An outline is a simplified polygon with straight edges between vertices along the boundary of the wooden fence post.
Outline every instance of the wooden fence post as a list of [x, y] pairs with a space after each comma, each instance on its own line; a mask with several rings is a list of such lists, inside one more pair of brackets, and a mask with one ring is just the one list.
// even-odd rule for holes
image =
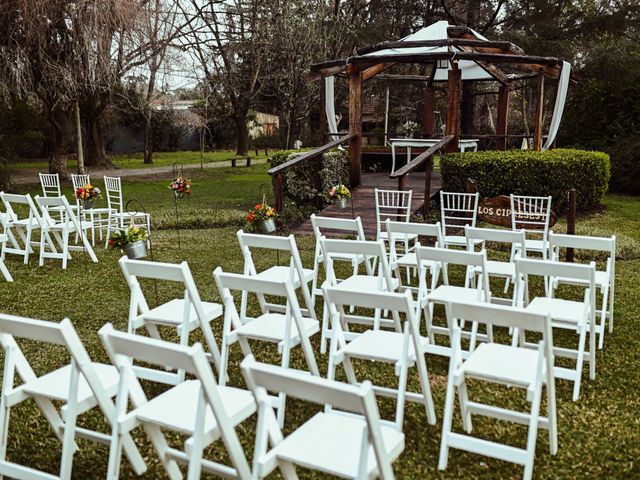
[[283, 208], [283, 174], [279, 172], [273, 175], [273, 186], [275, 201], [275, 208], [277, 212], [281, 212]]
[[[573, 187], [568, 194], [568, 203], [567, 226], [567, 234], [575, 235], [576, 219], [576, 191]], [[567, 248], [566, 253], [566, 262], [574, 262], [574, 248]]]
[[425, 190], [424, 194], [423, 215], [425, 222], [429, 213], [430, 205], [429, 207], [431, 193], [430, 190], [433, 165], [433, 155], [428, 160], [426, 165], [425, 176]]

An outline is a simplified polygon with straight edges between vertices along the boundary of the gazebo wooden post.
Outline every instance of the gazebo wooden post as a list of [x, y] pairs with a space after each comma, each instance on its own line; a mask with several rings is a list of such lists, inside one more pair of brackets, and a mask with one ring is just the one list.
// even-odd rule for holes
[[[325, 79], [324, 77], [320, 79], [320, 123], [321, 141], [323, 146], [329, 142], [328, 127], [328, 120], [326, 114], [326, 90]], [[338, 133], [336, 132], [330, 132], [333, 133]]]
[[435, 90], [431, 84], [427, 84], [424, 89], [424, 98], [423, 121], [423, 136], [426, 138], [432, 138], [434, 134], [434, 120], [435, 110]]
[[455, 60], [451, 62], [451, 67], [448, 71], [448, 105], [446, 129], [446, 135], [453, 135], [454, 139], [445, 149], [446, 153], [459, 151], [459, 144], [461, 128], [461, 100], [462, 78], [461, 71], [458, 67], [458, 62]]
[[351, 65], [347, 69], [349, 80], [349, 133], [354, 135], [349, 142], [350, 168], [350, 186], [355, 187], [360, 184], [362, 155], [362, 74], [360, 70], [357, 66]]
[[544, 70], [540, 69], [536, 78], [536, 90], [535, 115], [534, 138], [533, 136], [534, 144], [533, 149], [539, 152], [542, 148], [543, 109], [544, 105]]
[[503, 137], [498, 138], [496, 146], [497, 150], [506, 150], [507, 142], [508, 123], [509, 105], [509, 98], [510, 88], [508, 84], [501, 84], [498, 95], [497, 114], [497, 119], [496, 134]]

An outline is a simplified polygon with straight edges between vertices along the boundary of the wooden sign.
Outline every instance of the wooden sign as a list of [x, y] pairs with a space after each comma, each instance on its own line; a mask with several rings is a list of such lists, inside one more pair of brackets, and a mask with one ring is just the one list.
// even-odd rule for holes
[[[502, 195], [481, 200], [478, 205], [477, 219], [491, 224], [511, 228], [512, 224], [511, 213], [511, 202], [509, 196]], [[520, 228], [531, 229], [543, 229], [545, 225], [537, 223], [526, 223], [528, 219], [533, 222], [539, 222], [544, 221], [544, 211], [539, 213], [533, 212], [527, 215], [520, 215], [518, 219]], [[549, 227], [553, 226], [557, 220], [555, 213], [550, 211]]]

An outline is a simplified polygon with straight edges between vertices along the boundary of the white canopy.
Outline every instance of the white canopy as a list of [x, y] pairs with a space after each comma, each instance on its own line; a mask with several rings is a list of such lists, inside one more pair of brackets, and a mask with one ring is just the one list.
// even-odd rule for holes
[[[441, 46], [437, 47], [393, 48], [364, 54], [367, 57], [402, 55], [456, 52], [461, 50], [456, 47]], [[412, 34], [400, 40], [400, 42], [407, 41], [447, 40], [449, 23], [446, 21], [439, 21]], [[461, 60], [458, 66], [462, 73], [462, 80], [492, 80], [494, 77], [488, 73], [479, 65], [475, 61]], [[448, 77], [448, 72], [450, 64], [448, 68], [437, 68], [433, 81], [446, 81]], [[480, 40], [488, 40], [475, 31], [471, 30], [474, 35]]]

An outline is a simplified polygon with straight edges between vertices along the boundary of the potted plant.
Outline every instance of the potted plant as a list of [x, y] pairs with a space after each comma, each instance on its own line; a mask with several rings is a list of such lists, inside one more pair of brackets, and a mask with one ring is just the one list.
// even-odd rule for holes
[[75, 195], [76, 199], [81, 200], [83, 205], [83, 209], [93, 209], [95, 199], [101, 196], [101, 190], [97, 187], [92, 186], [91, 184], [87, 184], [75, 190]]
[[417, 131], [419, 127], [417, 123], [413, 121], [409, 120], [408, 120], [400, 126], [400, 133], [404, 133], [407, 138], [413, 138], [414, 133]]
[[129, 259], [139, 259], [147, 256], [147, 246], [146, 241], [148, 236], [148, 232], [145, 228], [133, 225], [130, 225], [128, 228], [115, 230], [112, 234], [109, 240], [110, 247], [119, 249], [125, 253]]
[[347, 208], [348, 203], [348, 199], [351, 198], [351, 193], [347, 187], [343, 184], [338, 184], [338, 185], [331, 187], [328, 192], [328, 199], [336, 205], [338, 209], [343, 209]]
[[191, 195], [191, 187], [190, 180], [183, 176], [179, 176], [175, 179], [174, 179], [168, 187], [172, 190], [177, 198], [184, 198], [185, 195]]
[[250, 210], [247, 217], [247, 221], [253, 225], [256, 225], [261, 233], [271, 233], [276, 230], [275, 219], [277, 215], [275, 209], [266, 204], [263, 198], [263, 203], [256, 204], [254, 208]]

